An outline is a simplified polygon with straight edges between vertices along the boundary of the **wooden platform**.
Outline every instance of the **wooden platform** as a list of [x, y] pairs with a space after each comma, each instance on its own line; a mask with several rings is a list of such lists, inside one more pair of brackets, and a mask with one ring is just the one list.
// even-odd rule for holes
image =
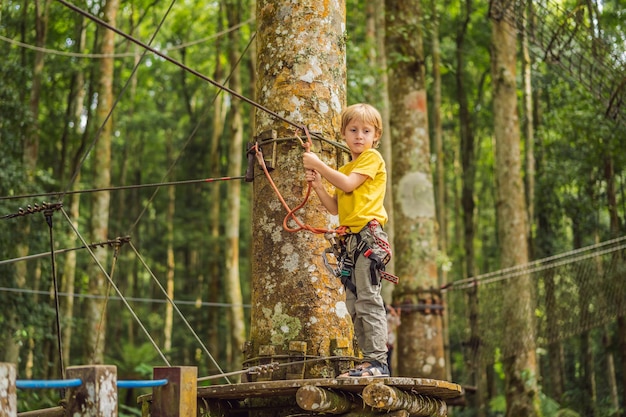
[[284, 396], [295, 395], [299, 388], [305, 385], [311, 385], [322, 388], [359, 393], [367, 386], [373, 383], [379, 383], [415, 393], [437, 398], [445, 401], [454, 399], [463, 395], [463, 390], [460, 385], [445, 381], [422, 378], [394, 377], [375, 378], [370, 377], [362, 378], [318, 379], [283, 380], [208, 386], [209, 387], [198, 387], [198, 398], [234, 400], [257, 397]]
[[[344, 417], [378, 417], [384, 414], [388, 417], [415, 417], [419, 416], [442, 417], [447, 416], [447, 406], [456, 403], [463, 399], [463, 389], [460, 385], [446, 381], [423, 378], [393, 377], [365, 377], [361, 378], [272, 380], [196, 387], [198, 415], [213, 417], [264, 417], [340, 415]], [[160, 411], [154, 412], [153, 394], [139, 396], [138, 401], [141, 405], [143, 417], [161, 417]], [[196, 402], [196, 396], [186, 389], [188, 396], [186, 408]], [[185, 385], [181, 380], [180, 386]]]

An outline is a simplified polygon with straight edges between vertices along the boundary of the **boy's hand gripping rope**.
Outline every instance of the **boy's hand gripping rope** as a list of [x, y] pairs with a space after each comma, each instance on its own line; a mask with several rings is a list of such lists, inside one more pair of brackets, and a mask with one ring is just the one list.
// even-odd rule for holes
[[[324, 234], [331, 246], [323, 252], [322, 257], [326, 268], [334, 275], [341, 278], [345, 285], [345, 274], [343, 273], [346, 260], [346, 255], [345, 248], [337, 238], [346, 235], [348, 231], [348, 227], [342, 226], [336, 229], [317, 228], [306, 224], [296, 217], [295, 212], [303, 207], [307, 202], [311, 192], [312, 185], [309, 182], [307, 190], [304, 200], [296, 207], [292, 210], [287, 204], [274, 182], [267, 167], [261, 150], [257, 143], [250, 149], [254, 149], [256, 158], [264, 172], [267, 179], [281, 202], [287, 213], [283, 221], [283, 228], [289, 232], [296, 232], [302, 230], [306, 230], [316, 234]], [[391, 255], [389, 244], [383, 240], [376, 238], [377, 242], [387, 253], [385, 261], [378, 269], [382, 278], [396, 284], [398, 283], [398, 278], [394, 275], [384, 271], [384, 263], [386, 263]], [[296, 134], [306, 152], [310, 152], [312, 141], [308, 129], [304, 126], [304, 130], [307, 137], [307, 142], [305, 142]], [[290, 217], [298, 224], [298, 228], [290, 228], [287, 223]], [[336, 267], [332, 266], [328, 259], [329, 253], [335, 256], [336, 262]], [[368, 253], [366, 257], [370, 257], [372, 253]]]
[[[336, 233], [340, 235], [345, 234], [347, 229], [344, 227], [340, 227], [336, 229], [317, 228], [306, 224], [296, 217], [295, 212], [302, 208], [307, 202], [311, 192], [312, 184], [308, 183], [307, 191], [303, 201], [298, 206], [293, 209], [291, 209], [284, 199], [274, 182], [267, 167], [260, 148], [257, 143], [252, 148], [255, 152], [256, 159], [264, 172], [267, 179], [284, 207], [288, 211], [283, 221], [283, 228], [289, 232], [296, 232], [302, 230], [306, 230], [315, 234]], [[305, 152], [310, 152], [312, 141], [308, 130], [305, 125], [303, 128], [308, 140], [305, 142], [296, 134], [296, 136], [305, 150]], [[297, 228], [290, 228], [288, 225], [289, 218], [292, 218], [298, 226]]]

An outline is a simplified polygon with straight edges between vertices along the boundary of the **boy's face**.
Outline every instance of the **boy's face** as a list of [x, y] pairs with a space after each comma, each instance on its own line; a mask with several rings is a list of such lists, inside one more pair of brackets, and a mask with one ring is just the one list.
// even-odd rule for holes
[[379, 139], [375, 126], [360, 119], [352, 119], [346, 126], [343, 135], [345, 141], [352, 154], [352, 158], [355, 159], [363, 152], [373, 147], [375, 141]]

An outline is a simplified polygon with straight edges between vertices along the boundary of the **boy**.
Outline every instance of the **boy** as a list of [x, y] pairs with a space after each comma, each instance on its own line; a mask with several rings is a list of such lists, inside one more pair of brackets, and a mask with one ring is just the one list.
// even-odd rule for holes
[[[332, 215], [339, 215], [340, 225], [348, 228], [349, 233], [346, 237], [347, 263], [353, 265], [350, 282], [346, 283], [346, 304], [354, 325], [355, 336], [363, 356], [363, 363], [338, 377], [389, 376], [387, 357], [387, 326], [386, 313], [381, 293], [380, 271], [391, 255], [386, 233], [382, 229], [388, 218], [383, 204], [386, 188], [386, 170], [384, 160], [376, 149], [382, 134], [382, 119], [379, 112], [369, 104], [356, 104], [346, 108], [341, 114], [341, 133], [351, 153], [351, 161], [337, 170], [328, 166], [314, 153], [308, 152], [303, 155], [303, 164], [306, 171], [306, 180], [310, 182], [321, 202]], [[322, 184], [322, 176], [336, 188], [335, 195], [330, 195]]]

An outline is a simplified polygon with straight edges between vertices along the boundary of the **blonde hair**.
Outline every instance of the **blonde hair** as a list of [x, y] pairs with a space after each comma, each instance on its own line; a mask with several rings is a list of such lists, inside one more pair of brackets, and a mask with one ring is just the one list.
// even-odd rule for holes
[[383, 127], [382, 118], [378, 110], [374, 107], [365, 103], [358, 103], [347, 107], [342, 111], [341, 118], [341, 134], [345, 136], [345, 129], [350, 122], [355, 119], [373, 125], [375, 129], [377, 138], [374, 142], [374, 147], [377, 147], [383, 132]]

